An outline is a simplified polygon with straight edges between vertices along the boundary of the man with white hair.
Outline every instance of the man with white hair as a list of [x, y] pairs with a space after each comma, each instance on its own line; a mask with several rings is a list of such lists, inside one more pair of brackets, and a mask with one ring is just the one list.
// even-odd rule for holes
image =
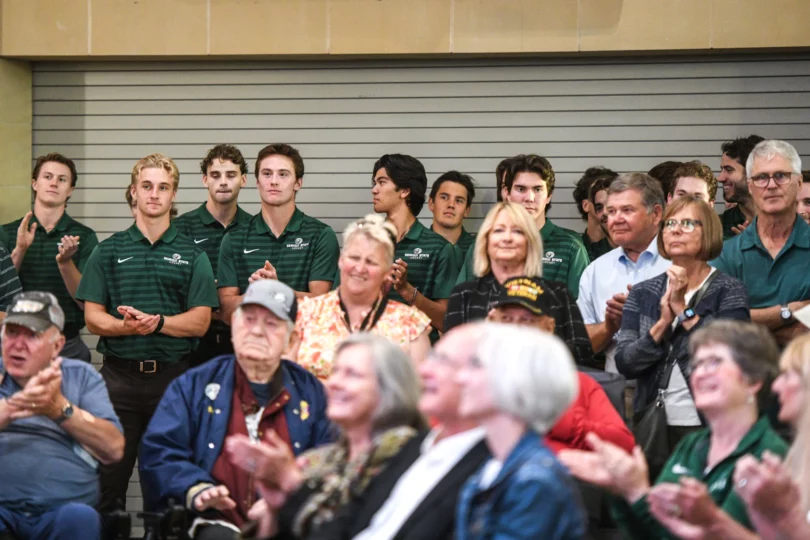
[[806, 267], [810, 257], [810, 227], [796, 212], [797, 198], [802, 183], [801, 160], [795, 148], [787, 142], [776, 140], [764, 140], [755, 146], [746, 162], [747, 183], [758, 214], [744, 232], [726, 242], [721, 255], [711, 263], [716, 268], [742, 281], [748, 290], [752, 320], [769, 328], [782, 346], [808, 329], [794, 318], [793, 313], [810, 303], [810, 276]]
[[276, 280], [258, 280], [248, 287], [232, 318], [232, 338], [235, 354], [220, 356], [178, 377], [168, 387], [143, 437], [139, 462], [145, 507], [150, 510], [165, 508], [169, 500], [183, 501], [188, 509], [196, 515], [190, 534], [194, 539], [236, 539], [257, 496], [252, 477], [230, 463], [223, 451], [225, 438], [231, 435], [242, 434], [257, 442], [271, 431], [288, 444], [296, 455], [333, 439], [334, 431], [326, 415], [326, 399], [323, 386], [316, 377], [295, 363], [281, 359], [294, 337], [293, 331], [297, 308], [295, 293], [290, 287]]

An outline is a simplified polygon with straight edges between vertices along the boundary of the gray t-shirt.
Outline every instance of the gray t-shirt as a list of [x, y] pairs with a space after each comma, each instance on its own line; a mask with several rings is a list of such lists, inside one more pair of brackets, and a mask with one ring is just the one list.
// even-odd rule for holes
[[[42, 416], [12, 421], [0, 434], [0, 506], [25, 511], [43, 511], [71, 502], [76, 502], [96, 506], [99, 498], [98, 462], [54, 421]], [[99, 418], [110, 421], [123, 433], [121, 425], [114, 411], [103, 379], [92, 366], [84, 362], [65, 358], [62, 362], [62, 394], [75, 406]], [[16, 381], [5, 373], [0, 358], [0, 400], [22, 390]]]

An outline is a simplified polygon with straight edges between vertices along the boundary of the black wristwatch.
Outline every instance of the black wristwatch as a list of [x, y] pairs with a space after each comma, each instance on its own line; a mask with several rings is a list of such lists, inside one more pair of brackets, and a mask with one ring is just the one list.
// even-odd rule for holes
[[159, 315], [159, 321], [153, 333], [159, 333], [163, 327], [165, 322], [165, 319], [163, 315]]
[[697, 316], [696, 312], [691, 308], [686, 308], [682, 313], [677, 316], [677, 321], [678, 325], [682, 325], [686, 321], [690, 320]]
[[73, 417], [74, 411], [74, 407], [70, 402], [66, 402], [66, 404], [62, 408], [60, 416], [55, 419], [55, 422], [60, 425], [65, 421]]

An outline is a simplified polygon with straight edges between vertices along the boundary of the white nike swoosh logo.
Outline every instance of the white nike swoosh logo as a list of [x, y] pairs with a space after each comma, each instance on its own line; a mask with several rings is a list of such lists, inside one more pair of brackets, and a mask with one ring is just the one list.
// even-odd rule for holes
[[257, 251], [258, 251], [259, 248], [255, 248], [257, 249], [250, 250], [244, 249], [244, 253], [247, 254]]
[[678, 463], [676, 463], [671, 469], [673, 474], [687, 474], [690, 470]]
[[119, 264], [127, 261], [133, 258], [134, 257], [130, 257], [123, 259], [119, 258], [118, 261]]
[[198, 240], [194, 239], [195, 244], [198, 244], [203, 242], [209, 239], [207, 238], [203, 238], [205, 239]]

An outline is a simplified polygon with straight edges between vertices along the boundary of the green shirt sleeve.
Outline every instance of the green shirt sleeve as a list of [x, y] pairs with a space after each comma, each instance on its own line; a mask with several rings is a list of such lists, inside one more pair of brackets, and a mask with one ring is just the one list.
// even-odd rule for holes
[[226, 233], [224, 236], [220, 246], [218, 262], [217, 280], [216, 284], [217, 288], [230, 287], [239, 287], [238, 277], [233, 252], [233, 238], [230, 233]]
[[94, 231], [90, 231], [85, 237], [81, 239], [79, 250], [79, 257], [76, 266], [80, 273], [82, 273], [91, 255], [99, 243], [97, 235]]
[[16, 294], [22, 291], [22, 287], [10, 255], [6, 249], [4, 244], [0, 244], [0, 312], [6, 311], [8, 305]]
[[435, 265], [434, 279], [431, 285], [431, 290], [423, 293], [427, 297], [434, 301], [449, 298], [454, 287], [458, 273], [458, 256], [456, 248], [448, 242], [439, 252]]
[[191, 280], [186, 308], [189, 309], [196, 307], [205, 306], [217, 308], [219, 304], [212, 267], [208, 258], [204, 251], [198, 250], [195, 257], [192, 268]]
[[88, 301], [107, 306], [110, 298], [106, 278], [109, 273], [105, 271], [104, 246], [99, 244], [95, 247], [87, 261], [82, 272], [82, 277], [76, 295], [76, 299], [83, 301]]
[[572, 243], [572, 247], [570, 257], [570, 262], [566, 282], [567, 288], [575, 301], [578, 297], [580, 279], [586, 267], [591, 263], [586, 249], [583, 243], [578, 238], [576, 241]]
[[737, 241], [734, 238], [725, 242], [720, 256], [708, 262], [709, 264], [718, 270], [738, 279], [743, 278], [738, 271], [737, 273], [737, 264], [735, 264], [735, 259], [741, 260], [741, 255], [737, 249], [732, 244]]
[[319, 236], [316, 243], [315, 251], [310, 269], [309, 276], [310, 281], [333, 281], [336, 272], [340, 250], [336, 234], [331, 227], [324, 227]]
[[9, 238], [7, 232], [6, 234], [5, 226], [0, 226], [0, 243], [6, 248], [9, 253], [13, 250], [15, 246], [9, 246]]
[[474, 249], [471, 247], [467, 252], [464, 262], [458, 275], [454, 285], [458, 285], [466, 282], [475, 280], [477, 278], [474, 274]]

